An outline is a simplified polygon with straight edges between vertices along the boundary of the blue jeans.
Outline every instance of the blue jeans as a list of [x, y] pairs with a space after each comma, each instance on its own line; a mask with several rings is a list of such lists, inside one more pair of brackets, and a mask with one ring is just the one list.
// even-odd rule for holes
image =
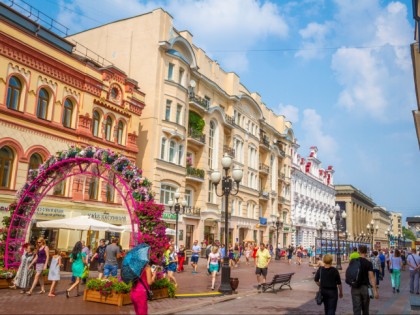
[[118, 272], [118, 265], [115, 265], [105, 264], [104, 269], [104, 276], [107, 277], [111, 274], [111, 276], [116, 277]]
[[376, 280], [376, 284], [378, 287], [379, 283], [379, 280], [380, 270], [376, 269], [373, 270], [375, 275]]

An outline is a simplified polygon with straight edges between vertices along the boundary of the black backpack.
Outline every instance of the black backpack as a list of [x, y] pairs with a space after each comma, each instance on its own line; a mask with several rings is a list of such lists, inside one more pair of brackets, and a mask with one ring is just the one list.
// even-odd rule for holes
[[356, 288], [360, 287], [359, 279], [360, 275], [361, 263], [360, 258], [355, 258], [350, 261], [349, 265], [346, 270], [345, 278], [345, 282], [349, 285], [354, 288]]

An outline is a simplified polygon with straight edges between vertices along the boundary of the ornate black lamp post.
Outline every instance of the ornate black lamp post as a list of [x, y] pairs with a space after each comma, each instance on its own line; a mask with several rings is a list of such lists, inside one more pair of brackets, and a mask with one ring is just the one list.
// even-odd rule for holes
[[370, 223], [371, 224], [367, 224], [367, 230], [369, 235], [370, 233], [371, 239], [371, 249], [373, 252], [373, 248], [374, 234], [377, 233], [379, 228], [377, 224], [376, 226], [376, 230], [374, 225], [375, 221], [372, 219]]
[[401, 235], [399, 232], [397, 239], [397, 245], [399, 249], [400, 247], [400, 243]]
[[336, 268], [339, 270], [342, 270], [341, 262], [340, 243], [339, 232], [340, 234], [340, 222], [341, 220], [346, 218], [346, 212], [344, 211], [341, 212], [341, 210], [340, 206], [336, 204], [334, 208], [335, 212], [331, 211], [330, 210], [329, 216], [332, 223], [333, 221], [334, 216], [335, 216], [337, 235], [337, 259], [337, 264]]
[[180, 197], [180, 193], [178, 192], [177, 191], [174, 195], [176, 201], [174, 204], [174, 202], [171, 198], [168, 202], [168, 204], [170, 208], [170, 212], [174, 212], [176, 215], [176, 236], [175, 244], [177, 250], [178, 248], [178, 220], [179, 214], [181, 211], [182, 209], [182, 213], [184, 213], [187, 205], [187, 201], [184, 199], [180, 204], [178, 201]]
[[280, 218], [278, 214], [277, 217], [276, 221], [273, 220], [272, 223], [273, 227], [277, 228], [276, 229], [276, 249], [275, 260], [280, 260], [279, 245], [278, 247], [279, 239], [279, 229], [282, 228], [283, 224], [283, 220], [281, 219]]
[[[229, 171], [231, 167], [232, 163], [232, 158], [226, 154], [225, 154], [221, 162], [226, 175], [222, 177], [220, 172], [216, 170], [212, 172], [210, 177], [211, 181], [215, 187], [216, 193], [219, 197], [225, 196], [225, 241], [226, 245], [225, 256], [223, 260], [221, 285], [219, 288], [219, 292], [226, 294], [232, 294], [232, 289], [230, 283], [230, 277], [229, 254], [228, 247], [229, 249], [228, 238], [228, 216], [229, 194], [237, 195], [239, 191], [239, 184], [242, 179], [243, 175], [242, 169], [235, 167], [232, 173], [232, 177], [229, 176]], [[217, 187], [221, 179], [222, 179], [222, 193], [219, 195], [217, 192]], [[234, 191], [234, 182], [236, 183], [235, 193]]]
[[322, 222], [319, 222], [317, 230], [320, 232], [320, 250], [321, 248], [320, 254], [320, 258], [322, 258], [322, 234], [324, 226], [323, 226]]

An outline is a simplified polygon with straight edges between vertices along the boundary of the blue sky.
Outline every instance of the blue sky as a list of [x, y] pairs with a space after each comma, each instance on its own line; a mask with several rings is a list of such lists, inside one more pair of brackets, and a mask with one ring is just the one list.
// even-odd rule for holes
[[310, 146], [317, 145], [323, 166], [334, 165], [336, 184], [351, 184], [360, 189], [378, 204], [392, 211], [402, 212], [405, 216], [420, 215], [418, 201], [420, 174], [420, 154], [411, 111], [416, 108], [415, 94], [409, 45], [413, 41], [414, 31], [411, 0], [390, 1], [380, 0], [297, 0], [293, 1], [215, 0], [181, 0], [159, 1], [123, 0], [25, 0], [30, 4], [59, 21], [70, 29], [70, 34], [115, 20], [144, 13], [161, 6], [174, 17], [174, 25], [179, 30], [188, 30], [194, 35], [194, 43], [203, 49], [227, 71], [235, 71], [250, 91], [259, 93], [265, 103], [277, 113], [285, 115], [293, 124], [293, 129], [301, 147], [299, 151], [302, 156], [307, 156]]

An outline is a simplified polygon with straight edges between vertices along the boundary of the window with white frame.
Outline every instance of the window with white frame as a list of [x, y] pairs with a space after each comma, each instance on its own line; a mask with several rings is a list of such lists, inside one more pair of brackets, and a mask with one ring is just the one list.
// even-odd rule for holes
[[175, 65], [171, 63], [169, 63], [168, 70], [168, 80], [173, 80], [173, 72]]
[[236, 138], [234, 139], [235, 157], [236, 161], [243, 163], [244, 158], [243, 155], [243, 141], [238, 138]]
[[182, 165], [183, 163], [184, 149], [183, 145], [178, 145], [178, 159], [177, 163], [178, 165]]
[[184, 85], [184, 78], [185, 70], [182, 68], [180, 68], [179, 71], [179, 75], [178, 82], [180, 85]]
[[250, 203], [247, 203], [246, 212], [246, 217], [249, 218], [250, 216]]
[[163, 204], [168, 205], [169, 200], [174, 200], [174, 195], [177, 190], [178, 189], [174, 186], [166, 184], [161, 184], [160, 193], [160, 203]]
[[184, 197], [187, 203], [187, 206], [190, 207], [192, 206], [193, 200], [193, 190], [191, 189], [185, 189], [185, 193]]
[[210, 122], [209, 137], [209, 143], [208, 160], [209, 168], [212, 169], [213, 169], [213, 165], [214, 147], [215, 127], [215, 125], [213, 121]]
[[208, 202], [211, 203], [215, 203], [216, 201], [216, 195], [215, 188], [210, 179], [208, 182]]
[[183, 106], [179, 104], [177, 104], [176, 117], [176, 123], [180, 125], [182, 125], [182, 112]]
[[242, 202], [240, 199], [238, 202], [238, 215], [242, 215], [241, 210], [242, 212]]
[[176, 153], [175, 155], [176, 151], [176, 142], [173, 140], [171, 140], [169, 146], [169, 162], [175, 163]]
[[170, 121], [171, 115], [171, 110], [172, 102], [171, 100], [167, 100], [166, 102], [165, 115], [165, 120]]
[[163, 160], [165, 160], [166, 156], [166, 150], [167, 140], [164, 136], [161, 141], [161, 151], [160, 158]]

